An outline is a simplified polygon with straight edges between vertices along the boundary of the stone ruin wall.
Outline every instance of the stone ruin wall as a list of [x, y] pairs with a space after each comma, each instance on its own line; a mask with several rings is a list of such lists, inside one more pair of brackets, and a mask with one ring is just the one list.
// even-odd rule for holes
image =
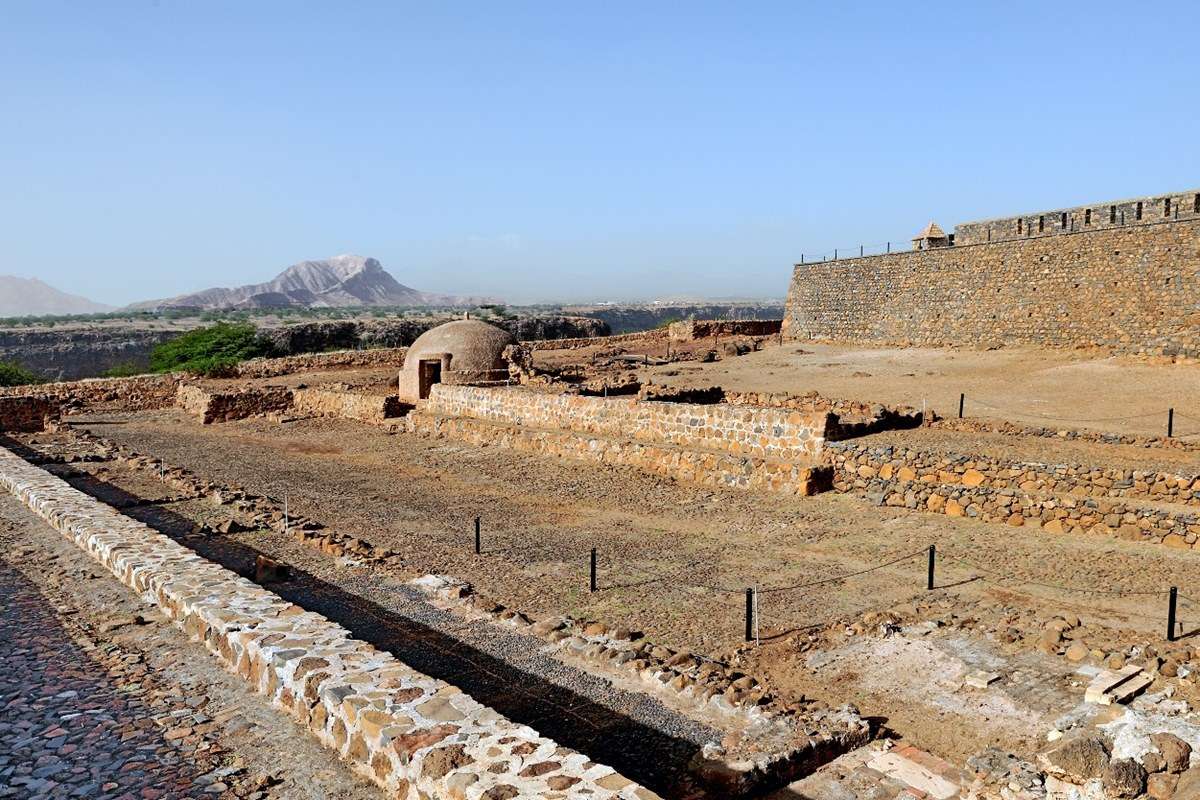
[[475, 797], [557, 797], [566, 800], [656, 800], [659, 796], [604, 766], [496, 713], [455, 687], [421, 673], [318, 614], [306, 610], [200, 556], [144, 524], [122, 514], [0, 448], [0, 486], [12, 494], [203, 645], [230, 671], [242, 678], [363, 775], [396, 798], [463, 797], [468, 790]]
[[667, 334], [662, 328], [648, 331], [606, 336], [580, 338], [521, 341], [521, 345], [531, 351], [544, 350], [566, 350], [581, 349], [596, 346], [619, 345], [658, 341], [666, 338]]
[[266, 378], [298, 373], [345, 369], [402, 368], [408, 347], [359, 350], [346, 350], [323, 353], [304, 354], [274, 358], [254, 359], [240, 363], [235, 370], [235, 378]]
[[839, 492], [860, 494], [882, 505], [976, 519], [980, 521], [1041, 528], [1049, 534], [1105, 535], [1181, 548], [1200, 547], [1200, 512], [1182, 512], [1158, 506], [1135, 505], [1137, 499], [1200, 507], [1200, 474], [1193, 475], [1090, 468], [1078, 465], [1052, 465], [1009, 462], [965, 455], [947, 456], [890, 447], [876, 447], [844, 442], [828, 443], [827, 454], [836, 472], [832, 486]]
[[781, 332], [782, 320], [687, 320], [671, 323], [668, 328], [669, 337], [673, 341], [692, 341], [705, 338], [725, 336], [748, 336], [752, 337], [777, 335]]
[[635, 399], [546, 394], [519, 388], [496, 388], [454, 387], [441, 384], [433, 386], [430, 398], [421, 406], [424, 412], [444, 416], [473, 418], [497, 423], [607, 437], [620, 440], [633, 440], [765, 459], [811, 463], [819, 461], [831, 419], [829, 414], [721, 404], [710, 405], [640, 401]]
[[931, 346], [987, 346], [1009, 344], [1064, 347], [1099, 346], [1116, 352], [1200, 358], [1200, 217], [995, 242], [954, 246], [796, 266], [790, 286], [783, 333], [786, 340], [839, 340]]
[[32, 394], [50, 397], [68, 409], [78, 408], [132, 411], [163, 409], [173, 406], [182, 375], [168, 374], [106, 379], [87, 379], [78, 381], [53, 383], [16, 387], [0, 387], [0, 397], [7, 397]]
[[347, 419], [374, 424], [379, 424], [402, 415], [404, 409], [397, 395], [373, 395], [328, 388], [306, 388], [293, 390], [293, 409], [298, 413]]
[[0, 432], [39, 432], [45, 430], [47, 426], [58, 420], [60, 415], [60, 404], [50, 397], [33, 395], [0, 397]]
[[417, 410], [404, 418], [407, 432], [462, 441], [479, 446], [498, 446], [518, 451], [615, 466], [627, 466], [669, 479], [714, 488], [769, 491], [806, 496], [829, 490], [832, 473], [827, 467], [801, 463], [768, 460], [623, 439], [596, 438], [570, 431], [526, 428], [515, 425], [499, 425], [468, 417], [442, 416]]
[[293, 391], [285, 387], [268, 387], [228, 392], [214, 391], [195, 384], [181, 384], [177, 390], [176, 405], [182, 410], [201, 419], [203, 424], [226, 422], [274, 412], [281, 412], [291, 409], [293, 405]]

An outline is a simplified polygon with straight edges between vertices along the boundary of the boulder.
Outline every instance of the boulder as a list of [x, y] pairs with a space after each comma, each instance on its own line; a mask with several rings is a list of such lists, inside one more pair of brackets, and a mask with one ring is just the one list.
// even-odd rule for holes
[[1060, 740], [1057, 746], [1043, 754], [1041, 758], [1050, 772], [1064, 777], [1074, 783], [1082, 784], [1087, 781], [1101, 776], [1109, 765], [1110, 755], [1110, 747], [1104, 739], [1094, 734], [1085, 734]]
[[1173, 734], [1164, 732], [1150, 735], [1151, 742], [1162, 757], [1165, 770], [1170, 773], [1178, 774], [1187, 770], [1190, 764], [1191, 746], [1186, 742]]
[[1147, 776], [1145, 769], [1135, 759], [1113, 759], [1104, 770], [1102, 777], [1102, 784], [1109, 797], [1120, 798], [1134, 798], [1143, 793], [1146, 786]]

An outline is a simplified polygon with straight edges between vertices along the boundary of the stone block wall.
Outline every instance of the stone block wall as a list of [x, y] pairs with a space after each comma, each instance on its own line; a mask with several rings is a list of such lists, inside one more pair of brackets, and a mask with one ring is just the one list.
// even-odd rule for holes
[[51, 397], [68, 409], [137, 411], [167, 408], [173, 406], [182, 376], [177, 374], [167, 374], [108, 379], [87, 379], [78, 381], [41, 384], [34, 386], [0, 388], [0, 398], [34, 393]]
[[178, 389], [176, 400], [178, 407], [188, 413], [200, 418], [203, 423], [226, 422], [269, 413], [285, 411], [293, 407], [293, 391], [284, 387], [269, 387], [229, 392], [216, 392], [195, 384], [181, 384]]
[[964, 245], [796, 266], [789, 290], [783, 335], [790, 340], [840, 340], [927, 345], [987, 346], [1003, 343], [1069, 347], [1098, 346], [1121, 352], [1200, 358], [1200, 217], [999, 242]]
[[827, 452], [836, 472], [832, 486], [838, 491], [863, 495], [882, 505], [1001, 523], [1018, 527], [1033, 526], [1052, 534], [1105, 535], [1181, 548], [1200, 546], [1200, 513], [1134, 502], [1142, 498], [1168, 500], [1195, 505], [1197, 480], [1180, 476], [1145, 476], [1130, 480], [1130, 486], [1111, 486], [1104, 475], [1070, 474], [1070, 467], [1033, 469], [1031, 465], [1003, 465], [983, 459], [945, 458], [887, 447], [870, 448], [844, 443], [829, 443]]
[[627, 345], [648, 342], [658, 342], [666, 338], [667, 334], [665, 330], [658, 329], [654, 330], [607, 336], [580, 338], [522, 341], [522, 345], [531, 351], [542, 350], [564, 350], [581, 349], [594, 346]]
[[670, 323], [668, 330], [670, 339], [674, 341], [691, 341], [704, 338], [724, 336], [769, 336], [779, 334], [782, 326], [782, 320], [685, 320], [685, 321]]
[[408, 347], [396, 347], [303, 354], [276, 358], [254, 359], [240, 363], [235, 370], [236, 377], [249, 378], [276, 377], [289, 374], [345, 369], [402, 368]]
[[828, 429], [835, 419], [826, 413], [722, 404], [706, 405], [538, 393], [519, 388], [484, 388], [435, 385], [423, 410], [441, 416], [475, 418], [505, 424], [644, 442], [790, 462], [814, 463], [820, 458]]
[[58, 419], [60, 415], [60, 404], [46, 395], [26, 395], [0, 397], [0, 432], [8, 431], [15, 432], [39, 432], [45, 430], [47, 424]]
[[347, 419], [376, 424], [401, 416], [402, 406], [398, 397], [394, 395], [371, 395], [326, 388], [306, 388], [293, 391], [293, 407], [296, 412]]
[[1082, 206], [1044, 211], [1004, 218], [998, 218], [959, 224], [955, 229], [955, 246], [1051, 235], [1132, 225], [1145, 225], [1163, 221], [1200, 218], [1200, 191], [1192, 191], [1105, 202]]
[[665, 478], [716, 488], [752, 489], [806, 496], [829, 490], [832, 471], [823, 465], [777, 461], [621, 439], [598, 438], [567, 430], [544, 430], [490, 422], [469, 417], [439, 416], [424, 409], [408, 414], [406, 425], [409, 432], [448, 438], [480, 446], [499, 446], [519, 451], [617, 466], [630, 466]]
[[400, 800], [473, 797], [478, 798], [555, 797], [564, 800], [657, 800], [657, 795], [604, 766], [496, 713], [455, 687], [421, 673], [367, 643], [352, 638], [347, 630], [205, 559], [159, 533], [70, 487], [64, 482], [0, 448], [0, 487], [6, 489], [201, 643], [232, 672], [242, 677], [366, 777]]

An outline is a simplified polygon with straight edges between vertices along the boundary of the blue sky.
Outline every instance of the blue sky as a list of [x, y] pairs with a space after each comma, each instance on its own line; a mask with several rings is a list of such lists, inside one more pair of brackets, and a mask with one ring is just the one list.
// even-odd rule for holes
[[404, 283], [426, 290], [497, 295], [514, 302], [702, 296], [781, 296], [799, 254], [908, 238], [932, 217], [948, 229], [959, 221], [1200, 186], [1200, 55], [1200, 3], [1161, 2], [1143, 8], [1124, 3], [600, 3], [8, 2], [0, 6], [0, 272], [33, 277], [110, 304], [262, 280], [295, 261], [349, 252], [376, 256]]

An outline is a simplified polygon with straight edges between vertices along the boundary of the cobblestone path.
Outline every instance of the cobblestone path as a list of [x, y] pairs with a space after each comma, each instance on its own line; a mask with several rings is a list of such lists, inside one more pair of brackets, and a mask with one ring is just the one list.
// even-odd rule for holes
[[140, 799], [196, 797], [206, 787], [216, 797], [222, 787], [194, 785], [194, 779], [212, 770], [210, 759], [196, 752], [197, 742], [188, 740], [203, 714], [175, 718], [169, 728], [154, 721], [163, 712], [142, 700], [146, 690], [139, 681], [148, 671], [135, 653], [120, 662], [116, 675], [96, 657], [103, 655], [104, 646], [77, 641], [57, 618], [50, 600], [8, 564], [0, 561], [0, 714], [0, 798], [70, 797]]

